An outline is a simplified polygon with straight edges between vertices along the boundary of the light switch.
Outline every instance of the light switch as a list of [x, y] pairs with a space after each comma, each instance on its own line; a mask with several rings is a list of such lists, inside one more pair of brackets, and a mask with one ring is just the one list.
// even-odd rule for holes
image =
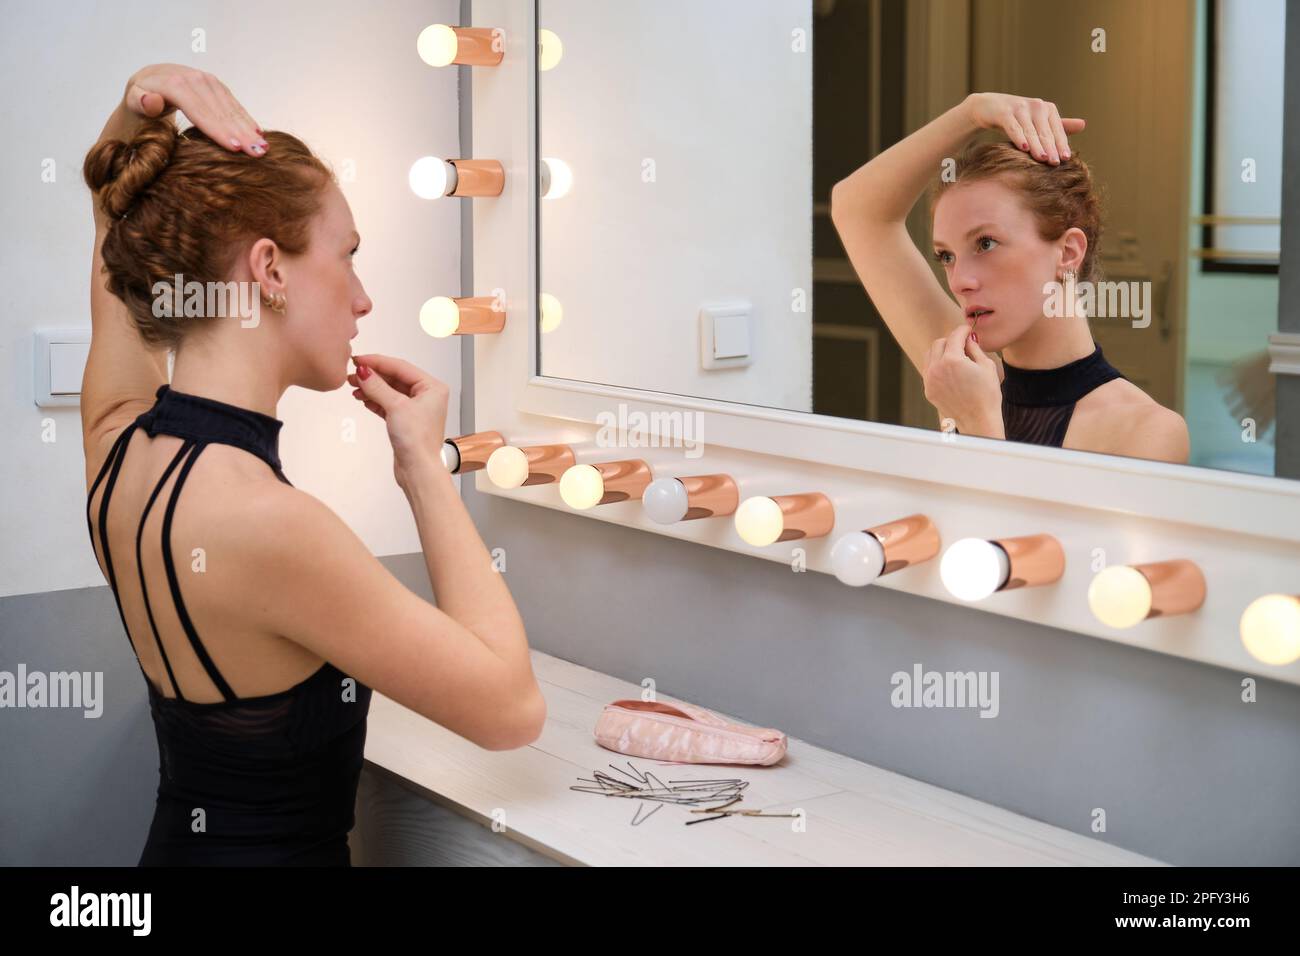
[[748, 317], [743, 315], [723, 315], [714, 318], [714, 359], [747, 357], [749, 353]]
[[703, 368], [711, 369], [751, 365], [752, 360], [751, 326], [752, 307], [748, 302], [730, 302], [703, 307], [700, 312], [701, 362]]
[[49, 357], [50, 379], [50, 394], [55, 395], [79, 395], [85, 367], [88, 359], [89, 343], [67, 343], [53, 342], [50, 347]]
[[80, 404], [80, 393], [91, 340], [91, 328], [46, 329], [36, 330], [34, 338], [34, 366], [33, 371], [34, 401], [39, 407], [56, 406], [74, 406]]

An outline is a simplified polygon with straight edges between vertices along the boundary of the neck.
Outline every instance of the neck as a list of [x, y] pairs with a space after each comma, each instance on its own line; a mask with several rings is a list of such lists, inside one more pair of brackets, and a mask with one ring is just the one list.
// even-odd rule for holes
[[[178, 391], [219, 401], [275, 417], [278, 401], [285, 389], [272, 369], [259, 364], [259, 354], [253, 350], [230, 348], [231, 344], [191, 335], [176, 352], [171, 387]], [[264, 363], [266, 356], [264, 352], [260, 357]]]
[[1026, 369], [1047, 369], [1056, 368], [1091, 355], [1096, 348], [1085, 315], [1077, 314], [1067, 317], [1043, 316], [1027, 332], [1001, 350], [1003, 360], [1016, 367]]

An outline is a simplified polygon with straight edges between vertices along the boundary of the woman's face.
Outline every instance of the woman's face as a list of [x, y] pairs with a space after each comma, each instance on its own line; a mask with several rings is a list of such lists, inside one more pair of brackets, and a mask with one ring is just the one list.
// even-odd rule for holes
[[[1061, 269], [1078, 267], [1062, 261], [1063, 242], [1042, 240], [1033, 217], [1013, 189], [991, 179], [956, 186], [945, 191], [935, 205], [933, 227], [935, 256], [944, 268], [949, 287], [970, 324], [974, 324], [983, 351], [996, 351], [1016, 341], [1044, 316], [1044, 284], [1058, 280]], [[988, 310], [988, 314], [974, 317], [972, 309]]]
[[283, 323], [288, 348], [295, 364], [291, 380], [297, 385], [319, 391], [335, 390], [345, 383], [351, 354], [351, 339], [358, 333], [358, 320], [371, 311], [372, 305], [353, 266], [353, 256], [360, 241], [348, 204], [336, 184], [331, 183], [327, 189], [322, 209], [313, 222], [309, 247], [303, 255], [291, 258], [285, 273], [287, 308]]

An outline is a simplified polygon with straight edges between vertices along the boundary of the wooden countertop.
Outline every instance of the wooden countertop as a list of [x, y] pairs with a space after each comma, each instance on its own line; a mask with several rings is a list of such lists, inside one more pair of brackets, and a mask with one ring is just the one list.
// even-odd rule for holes
[[[603, 705], [616, 699], [641, 697], [636, 685], [533, 650], [533, 668], [549, 705], [543, 735], [530, 746], [507, 752], [486, 751], [376, 692], [371, 702], [365, 758], [429, 792], [435, 800], [487, 825], [503, 815], [506, 836], [562, 862], [582, 865], [1162, 865], [1159, 861], [790, 738], [786, 758], [774, 767], [666, 764], [609, 751], [595, 743], [592, 730]], [[665, 805], [634, 827], [630, 822], [639, 807], [644, 817], [656, 804], [569, 790], [598, 769], [617, 777], [610, 764], [627, 770], [627, 762], [664, 780], [738, 778], [750, 781], [739, 808], [781, 812], [803, 809], [807, 828], [797, 833], [794, 819], [731, 817], [685, 827], [684, 823], [700, 817], [682, 806]]]

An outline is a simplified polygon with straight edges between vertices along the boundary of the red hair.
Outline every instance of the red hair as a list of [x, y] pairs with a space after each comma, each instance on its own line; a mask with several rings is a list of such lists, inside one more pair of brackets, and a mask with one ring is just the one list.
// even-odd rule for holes
[[171, 118], [144, 119], [129, 143], [114, 139], [96, 144], [84, 158], [83, 177], [110, 223], [101, 248], [108, 290], [124, 302], [144, 342], [174, 349], [198, 321], [194, 317], [153, 315], [154, 283], [171, 283], [178, 272], [185, 282], [225, 282], [243, 244], [267, 236], [288, 254], [299, 255], [308, 250], [311, 220], [321, 209], [324, 187], [335, 178], [330, 169], [297, 138], [285, 132], [265, 131], [268, 150], [261, 158], [223, 148], [195, 126], [180, 132]]
[[1047, 242], [1059, 239], [1069, 228], [1076, 227], [1083, 231], [1087, 239], [1087, 248], [1077, 276], [1080, 281], [1095, 281], [1100, 277], [1099, 242], [1103, 228], [1100, 188], [1094, 183], [1089, 167], [1075, 151], [1055, 166], [1035, 160], [1027, 153], [1004, 141], [986, 141], [971, 144], [956, 158], [955, 181], [939, 180], [932, 188], [928, 205], [931, 222], [938, 199], [950, 189], [975, 181], [996, 179], [1016, 191], [1035, 219], [1040, 237]]

